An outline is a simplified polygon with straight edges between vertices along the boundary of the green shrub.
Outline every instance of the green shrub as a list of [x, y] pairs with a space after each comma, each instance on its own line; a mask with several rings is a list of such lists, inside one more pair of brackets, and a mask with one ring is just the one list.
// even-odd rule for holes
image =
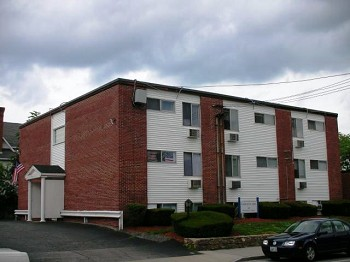
[[171, 216], [173, 222], [174, 230], [176, 233], [184, 237], [204, 238], [205, 237], [215, 237], [228, 236], [231, 234], [233, 225], [233, 219], [229, 216], [225, 214], [217, 212], [209, 211], [203, 211], [199, 212], [195, 212], [191, 213], [187, 219], [187, 213], [178, 213]]
[[227, 204], [207, 204], [198, 207], [198, 211], [212, 211], [226, 214], [232, 218], [234, 218], [235, 212], [235, 206]]
[[170, 226], [172, 221], [171, 220], [171, 216], [175, 211], [174, 209], [166, 208], [159, 208], [155, 209], [148, 209], [146, 212], [146, 225], [151, 226]]
[[125, 225], [128, 226], [140, 226], [144, 225], [147, 208], [145, 205], [135, 203], [133, 204], [128, 204], [126, 207], [124, 219], [125, 219]]
[[274, 219], [285, 219], [290, 217], [290, 213], [291, 207], [283, 203], [265, 202], [260, 202], [259, 205], [259, 215], [261, 218]]
[[290, 206], [290, 216], [295, 217], [305, 217], [316, 216], [317, 214], [317, 206], [309, 204], [303, 202], [299, 202], [295, 201], [297, 202], [285, 202], [286, 205]]
[[350, 201], [348, 200], [335, 200], [331, 201], [328, 201], [322, 202], [322, 215], [327, 216], [350, 216]]

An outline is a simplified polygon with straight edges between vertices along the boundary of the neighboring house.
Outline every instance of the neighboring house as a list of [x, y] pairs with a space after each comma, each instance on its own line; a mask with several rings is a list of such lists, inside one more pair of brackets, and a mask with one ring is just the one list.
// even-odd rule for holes
[[13, 162], [13, 158], [17, 155], [18, 151], [18, 142], [19, 128], [21, 124], [17, 123], [13, 123], [3, 122], [3, 120], [5, 108], [1, 107], [0, 108], [0, 135], [1, 141], [0, 146], [0, 163], [5, 164], [3, 165], [12, 164]]
[[[118, 79], [60, 106], [22, 125], [20, 129], [20, 159], [28, 173], [19, 177], [19, 209], [28, 209], [28, 204], [43, 201], [51, 191], [45, 188], [45, 182], [64, 179], [62, 203], [56, 206], [64, 206], [64, 210], [123, 210], [128, 203], [143, 203], [149, 208], [168, 207], [184, 212], [184, 201], [191, 199], [195, 206], [205, 203], [236, 203], [239, 197], [250, 199], [259, 197], [261, 201], [289, 201], [293, 200], [313, 202], [342, 198], [342, 189], [340, 167], [337, 114], [188, 89], [122, 79]], [[41, 173], [34, 165], [61, 167], [65, 174], [59, 173], [53, 175]], [[29, 209], [41, 209], [39, 204]]]

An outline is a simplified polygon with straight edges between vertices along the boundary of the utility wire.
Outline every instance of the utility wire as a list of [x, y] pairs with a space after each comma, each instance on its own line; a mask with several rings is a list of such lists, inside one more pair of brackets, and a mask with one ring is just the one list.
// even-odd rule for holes
[[270, 85], [287, 84], [294, 83], [305, 82], [323, 79], [337, 77], [341, 76], [350, 75], [350, 72], [346, 72], [348, 73], [345, 73], [333, 75], [324, 76], [312, 78], [299, 80], [286, 81], [274, 82], [260, 83], [240, 84], [228, 84], [218, 85], [220, 84], [213, 85], [209, 85], [189, 86], [183, 86], [181, 87], [190, 88], [200, 88], [219, 87], [223, 87], [248, 86], [261, 86]]

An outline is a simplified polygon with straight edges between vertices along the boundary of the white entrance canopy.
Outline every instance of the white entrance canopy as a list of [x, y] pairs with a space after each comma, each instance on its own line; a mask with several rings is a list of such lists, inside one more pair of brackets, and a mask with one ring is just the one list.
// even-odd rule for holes
[[28, 182], [28, 221], [32, 221], [32, 218], [40, 218], [40, 222], [45, 222], [45, 218], [50, 218], [55, 219], [60, 218], [60, 211], [64, 209], [64, 179], [66, 175], [64, 170], [60, 166], [56, 165], [33, 165], [28, 171], [25, 175], [25, 178]]

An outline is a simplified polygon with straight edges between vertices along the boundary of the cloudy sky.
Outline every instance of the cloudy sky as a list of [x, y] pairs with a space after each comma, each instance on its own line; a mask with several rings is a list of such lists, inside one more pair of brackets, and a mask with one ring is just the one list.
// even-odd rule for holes
[[[43, 113], [118, 77], [193, 88], [261, 100], [267, 100], [288, 97], [274, 102], [338, 113], [339, 132], [350, 133], [350, 14], [350, 1], [295, 0], [275, 1], [222, 0], [218, 1], [150, 0], [119, 1], [115, 0], [10, 0], [0, 0], [0, 106], [6, 107], [5, 122], [25, 122], [31, 110]], [[254, 83], [288, 82], [308, 79], [314, 80], [283, 84], [261, 85], [246, 85]]]

